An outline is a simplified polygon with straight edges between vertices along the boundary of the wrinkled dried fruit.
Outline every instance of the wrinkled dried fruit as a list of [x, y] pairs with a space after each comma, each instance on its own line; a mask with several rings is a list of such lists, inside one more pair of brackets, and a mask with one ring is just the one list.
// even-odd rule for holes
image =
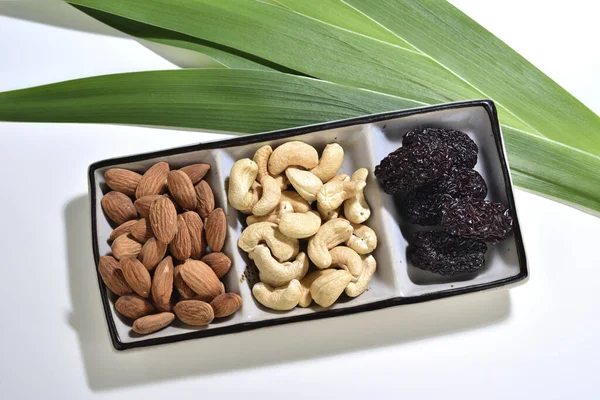
[[403, 146], [408, 146], [421, 145], [430, 146], [435, 142], [441, 142], [451, 148], [456, 165], [464, 166], [471, 168], [475, 166], [477, 162], [478, 147], [468, 135], [458, 130], [450, 129], [424, 128], [426, 129], [415, 129], [408, 132], [404, 135], [402, 142]]
[[401, 213], [403, 218], [410, 223], [426, 226], [439, 224], [441, 217], [441, 208], [445, 197], [451, 198], [447, 195], [441, 194], [431, 194], [418, 190], [408, 194], [403, 200], [400, 207]]
[[442, 231], [421, 231], [414, 234], [412, 238], [411, 243], [407, 250], [408, 258], [415, 267], [442, 275], [453, 275], [463, 273], [468, 273], [476, 271], [484, 265], [484, 256], [487, 246], [484, 242], [455, 236]]
[[421, 190], [430, 193], [443, 194], [447, 194], [455, 198], [463, 198], [484, 199], [487, 194], [487, 186], [482, 176], [475, 170], [471, 168], [464, 168], [454, 168], [443, 176]]
[[467, 238], [483, 240], [492, 243], [496, 243], [506, 238], [512, 230], [512, 224], [513, 220], [509, 208], [504, 204], [485, 201], [476, 201], [468, 199], [452, 199], [443, 203], [441, 214], [441, 224], [445, 230], [452, 234]]

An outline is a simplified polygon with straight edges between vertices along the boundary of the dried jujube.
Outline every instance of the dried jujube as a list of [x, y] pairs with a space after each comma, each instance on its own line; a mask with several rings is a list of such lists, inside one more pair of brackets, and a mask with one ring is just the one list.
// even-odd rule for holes
[[441, 212], [441, 225], [448, 232], [452, 234], [467, 238], [477, 239], [492, 243], [496, 243], [506, 238], [512, 229], [512, 224], [513, 220], [509, 208], [504, 204], [480, 200], [464, 199], [453, 199], [444, 202]]
[[439, 141], [448, 146], [452, 151], [455, 165], [462, 166], [470, 168], [474, 167], [477, 162], [478, 147], [468, 135], [460, 131], [452, 129], [425, 128], [423, 129], [413, 129], [405, 134], [402, 141], [403, 146], [412, 146], [420, 144], [430, 146]]
[[409, 193], [402, 201], [400, 208], [402, 216], [407, 222], [424, 226], [438, 225], [440, 223], [441, 215], [441, 209], [444, 199], [449, 195], [437, 194], [431, 194], [427, 192], [417, 190], [417, 191]]
[[452, 275], [475, 272], [484, 265], [487, 246], [484, 242], [455, 236], [442, 231], [421, 231], [415, 233], [411, 239], [411, 243], [407, 250], [407, 255], [413, 266], [425, 270], [442, 275]]

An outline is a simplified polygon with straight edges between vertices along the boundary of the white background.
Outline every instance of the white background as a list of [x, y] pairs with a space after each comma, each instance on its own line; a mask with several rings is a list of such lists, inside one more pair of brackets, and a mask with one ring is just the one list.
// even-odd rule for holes
[[[207, 134], [119, 126], [0, 123], [0, 256], [0, 398], [187, 398], [205, 399], [258, 398], [263, 391], [291, 398], [573, 398], [600, 398], [597, 377], [600, 366], [600, 291], [599, 218], [519, 190], [516, 195], [531, 271], [531, 281], [519, 288], [361, 314], [119, 353], [112, 349], [105, 325], [92, 260], [86, 174], [87, 165], [99, 159], [193, 143], [214, 138]], [[147, 48], [53, 0], [24, 3], [0, 1], [0, 91], [80, 77], [119, 72], [176, 68]], [[594, 110], [600, 114], [600, 56], [596, 1], [505, 0], [501, 1], [457, 0], [451, 1], [521, 53]]]

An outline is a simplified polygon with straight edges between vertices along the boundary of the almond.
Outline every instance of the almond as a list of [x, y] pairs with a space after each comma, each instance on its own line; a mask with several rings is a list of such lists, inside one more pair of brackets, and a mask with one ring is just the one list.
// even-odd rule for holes
[[115, 303], [115, 309], [121, 314], [129, 318], [136, 319], [152, 313], [155, 311], [154, 306], [146, 299], [134, 294], [119, 297]]
[[214, 320], [214, 313], [211, 305], [203, 301], [197, 300], [184, 300], [177, 303], [173, 308], [173, 310], [179, 319], [188, 325], [199, 326], [207, 325]]
[[210, 301], [223, 292], [223, 289], [220, 281], [213, 271], [204, 263], [200, 261], [189, 259], [181, 266], [180, 274], [185, 282], [199, 297], [202, 301]]
[[115, 239], [111, 246], [111, 249], [114, 257], [119, 260], [130, 257], [137, 257], [140, 252], [142, 248], [142, 245], [136, 241], [128, 234], [123, 234]]
[[152, 281], [152, 298], [157, 307], [161, 311], [172, 311], [171, 299], [173, 288], [174, 268], [171, 256], [169, 256], [160, 262], [155, 271]]
[[181, 297], [185, 299], [191, 299], [198, 295], [187, 285], [181, 276], [181, 273], [180, 273], [182, 265], [180, 265], [174, 268], [174, 286], [177, 290]]
[[123, 193], [128, 196], [134, 196], [139, 182], [142, 177], [142, 175], [129, 170], [118, 168], [112, 168], [105, 172], [104, 176], [107, 186], [115, 191]]
[[161, 195], [149, 195], [137, 199], [134, 204], [136, 210], [140, 216], [144, 218], [148, 218], [151, 205], [159, 198], [164, 197]]
[[155, 164], [144, 173], [138, 184], [136, 191], [136, 198], [139, 199], [145, 196], [152, 195], [157, 195], [162, 193], [166, 190], [167, 182], [167, 176], [169, 172], [169, 164], [165, 162], [160, 162]]
[[140, 252], [138, 257], [147, 270], [152, 271], [164, 257], [166, 253], [167, 249], [167, 244], [160, 242], [156, 238], [152, 237], [144, 244]]
[[116, 191], [111, 191], [104, 195], [101, 200], [101, 205], [107, 217], [111, 220], [120, 225], [129, 220], [137, 218], [137, 212], [130, 198], [124, 194]]
[[119, 296], [121, 296], [132, 292], [132, 290], [124, 278], [119, 262], [112, 256], [101, 256], [98, 265], [98, 270], [105, 285], [114, 293]]
[[173, 239], [177, 231], [177, 212], [171, 200], [165, 197], [158, 198], [151, 206], [150, 209], [149, 217], [154, 235], [158, 240], [164, 243], [170, 243]]
[[137, 220], [130, 220], [120, 225], [112, 231], [109, 237], [110, 240], [113, 241], [119, 236], [130, 233], [132, 228], [137, 222]]
[[224, 212], [221, 208], [217, 208], [210, 213], [205, 222], [206, 239], [208, 245], [212, 251], [219, 252], [222, 250], [226, 236], [226, 217]]
[[211, 168], [209, 164], [193, 164], [179, 169], [188, 175], [192, 182], [195, 186], [208, 172]]
[[242, 303], [242, 298], [238, 294], [232, 293], [225, 293], [216, 297], [210, 304], [213, 309], [215, 318], [220, 318], [228, 316], [233, 314], [238, 311], [241, 307]]
[[195, 210], [197, 206], [197, 202], [195, 190], [191, 180], [188, 175], [181, 171], [177, 170], [169, 172], [167, 179], [167, 183], [170, 194], [172, 195], [174, 199], [183, 209], [190, 210]]
[[162, 312], [162, 313], [151, 315], [145, 316], [135, 320], [133, 326], [133, 331], [139, 334], [147, 334], [152, 333], [164, 328], [172, 323], [175, 317], [174, 313], [168, 312]]
[[132, 226], [130, 234], [137, 241], [143, 244], [148, 240], [153, 237], [153, 233], [151, 225], [149, 219], [141, 218]]
[[204, 235], [204, 225], [200, 216], [196, 212], [192, 211], [189, 211], [182, 214], [181, 215], [185, 221], [187, 227], [189, 232], [191, 243], [191, 258], [197, 259], [201, 258], [205, 250], [206, 246]]
[[200, 181], [195, 187], [196, 196], [197, 200], [197, 212], [202, 218], [206, 218], [213, 211], [215, 206], [214, 195], [212, 190], [206, 181]]
[[231, 259], [223, 253], [219, 252], [212, 252], [202, 257], [201, 261], [208, 265], [214, 272], [218, 278], [224, 277], [230, 269], [231, 265]]
[[133, 290], [135, 292], [142, 297], [147, 298], [149, 297], [151, 286], [151, 278], [148, 271], [140, 261], [135, 258], [126, 258], [121, 261], [121, 268], [126, 281]]
[[169, 245], [169, 249], [173, 257], [178, 260], [183, 261], [188, 259], [191, 255], [191, 239], [188, 228], [183, 217], [180, 214], [177, 218], [177, 232], [174, 238]]

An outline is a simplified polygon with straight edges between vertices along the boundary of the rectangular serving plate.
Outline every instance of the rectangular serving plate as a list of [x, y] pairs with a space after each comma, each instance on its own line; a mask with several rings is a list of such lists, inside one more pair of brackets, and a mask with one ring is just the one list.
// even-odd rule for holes
[[[193, 163], [209, 163], [212, 167], [206, 178], [215, 193], [216, 206], [225, 209], [228, 222], [228, 236], [223, 251], [232, 258], [232, 268], [224, 279], [227, 291], [238, 293], [243, 299], [243, 306], [236, 314], [200, 329], [177, 323], [153, 334], [142, 336], [132, 333], [130, 324], [114, 310], [114, 295], [108, 291], [97, 273], [101, 296], [111, 339], [115, 349], [120, 350], [245, 331], [262, 327], [331, 317], [426, 301], [524, 283], [528, 277], [528, 268], [513, 193], [512, 183], [495, 106], [490, 100], [475, 100], [378, 114], [253, 135], [142, 154], [99, 161], [89, 167], [93, 247], [96, 270], [100, 256], [111, 253], [108, 239], [112, 229], [101, 210], [100, 199], [107, 188], [103, 177], [106, 170], [116, 167], [142, 172], [158, 161], [167, 161], [173, 169]], [[373, 254], [377, 261], [377, 271], [365, 293], [355, 299], [342, 299], [327, 310], [315, 305], [279, 313], [267, 309], [254, 300], [251, 290], [255, 275], [246, 254], [237, 247], [237, 240], [243, 229], [245, 216], [227, 204], [226, 191], [230, 168], [237, 159], [251, 157], [260, 146], [268, 144], [274, 147], [290, 140], [301, 140], [313, 145], [320, 153], [327, 143], [337, 142], [344, 148], [346, 155], [341, 171], [348, 174], [363, 166], [370, 171], [365, 196], [372, 210], [372, 216], [366, 223], [378, 233], [379, 245]], [[479, 146], [479, 158], [476, 168], [486, 180], [489, 191], [487, 199], [508, 204], [514, 212], [514, 232], [504, 241], [487, 249], [485, 267], [477, 273], [459, 278], [443, 277], [412, 267], [406, 260], [407, 236], [415, 229], [399, 219], [395, 198], [382, 192], [373, 174], [374, 168], [387, 154], [400, 147], [402, 135], [412, 129], [421, 127], [453, 128], [467, 133]]]

